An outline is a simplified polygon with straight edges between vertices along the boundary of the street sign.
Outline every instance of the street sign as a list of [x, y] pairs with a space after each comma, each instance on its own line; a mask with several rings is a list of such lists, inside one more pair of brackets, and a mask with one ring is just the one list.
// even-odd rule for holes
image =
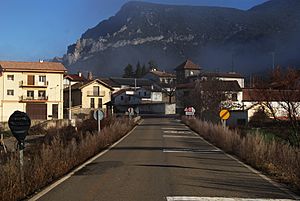
[[26, 113], [19, 111], [15, 111], [9, 118], [8, 122], [9, 126], [10, 129], [13, 135], [19, 142], [23, 142], [25, 139], [31, 124], [31, 121], [29, 117]]
[[188, 116], [194, 116], [195, 112], [195, 109], [192, 107], [187, 107], [183, 110], [185, 111], [185, 115]]
[[226, 109], [222, 109], [219, 114], [219, 115], [222, 120], [225, 120], [229, 119], [230, 115], [230, 112]]
[[104, 112], [100, 109], [96, 110], [95, 109], [93, 116], [95, 120], [99, 120], [97, 119], [102, 120], [104, 117]]
[[131, 114], [135, 113], [134, 112], [134, 110], [131, 106], [129, 109], [128, 107], [128, 112]]

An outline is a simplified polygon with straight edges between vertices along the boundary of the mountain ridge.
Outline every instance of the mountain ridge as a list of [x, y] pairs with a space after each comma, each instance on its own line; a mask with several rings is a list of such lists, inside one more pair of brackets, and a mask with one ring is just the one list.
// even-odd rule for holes
[[[251, 66], [258, 66], [254, 70], [260, 70], [271, 66], [271, 59], [270, 52], [276, 52], [277, 63], [284, 65], [299, 65], [300, 61], [294, 55], [299, 48], [297, 36], [300, 31], [300, 15], [293, 11], [300, 9], [300, 1], [294, 0], [272, 0], [247, 10], [241, 10], [232, 8], [201, 6], [166, 5], [135, 1], [124, 4], [117, 14], [103, 21], [94, 27], [86, 31], [76, 43], [69, 46], [67, 52], [62, 61], [74, 71], [82, 69], [91, 70], [100, 75], [120, 75], [125, 65], [129, 63], [135, 64], [139, 61], [145, 63], [150, 60], [154, 60], [166, 70], [171, 70], [188, 57], [208, 69], [226, 71], [230, 69], [239, 67], [240, 72], [254, 71]], [[283, 55], [284, 47], [289, 49], [290, 54]], [[283, 2], [289, 2], [292, 6], [286, 4]], [[282, 4], [285, 9], [281, 10]]]

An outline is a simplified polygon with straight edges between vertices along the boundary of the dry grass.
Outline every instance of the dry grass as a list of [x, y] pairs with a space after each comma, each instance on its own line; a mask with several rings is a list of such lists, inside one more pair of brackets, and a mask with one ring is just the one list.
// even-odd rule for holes
[[43, 143], [37, 143], [25, 149], [24, 162], [24, 166], [25, 184], [22, 186], [20, 181], [18, 153], [10, 153], [0, 157], [0, 200], [19, 200], [32, 193], [67, 173], [72, 169], [82, 163], [119, 139], [132, 129], [135, 124], [134, 122], [127, 119], [115, 119], [110, 121], [105, 125], [107, 126], [102, 129], [100, 134], [91, 130], [91, 132], [82, 130], [77, 132], [70, 127], [61, 129], [57, 131], [53, 129], [47, 134]]
[[300, 149], [298, 148], [292, 147], [282, 142], [274, 140], [270, 141], [265, 140], [262, 135], [258, 132], [255, 134], [248, 134], [244, 136], [239, 135], [236, 131], [225, 128], [225, 129], [220, 125], [214, 124], [196, 119], [191, 119], [183, 118], [182, 121], [206, 139], [226, 152], [235, 155], [248, 164], [255, 168], [259, 169], [282, 182], [290, 185], [296, 190], [300, 191]]

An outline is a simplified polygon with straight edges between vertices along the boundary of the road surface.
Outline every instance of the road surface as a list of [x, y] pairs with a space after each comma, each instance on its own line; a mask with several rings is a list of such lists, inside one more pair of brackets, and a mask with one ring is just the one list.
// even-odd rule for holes
[[166, 201], [184, 201], [217, 200], [221, 201], [246, 200], [262, 200], [273, 199], [275, 200], [296, 199], [287, 192], [275, 186], [261, 176], [237, 161], [225, 154], [215, 147], [209, 144], [188, 128], [177, 120], [173, 119], [165, 119], [154, 118], [147, 119], [118, 144], [110, 150], [75, 173], [69, 178], [53, 188], [44, 191], [32, 198], [32, 200], [49, 201]]

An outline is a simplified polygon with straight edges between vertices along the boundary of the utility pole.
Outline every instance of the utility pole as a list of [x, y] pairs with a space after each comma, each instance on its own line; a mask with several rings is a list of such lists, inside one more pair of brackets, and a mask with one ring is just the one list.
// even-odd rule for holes
[[272, 56], [272, 68], [274, 71], [275, 67], [275, 52], [273, 52], [275, 51], [271, 52]]
[[70, 115], [72, 115], [71, 110], [72, 105], [71, 96], [71, 81], [69, 81], [69, 120], [71, 121], [72, 120], [72, 116]]

